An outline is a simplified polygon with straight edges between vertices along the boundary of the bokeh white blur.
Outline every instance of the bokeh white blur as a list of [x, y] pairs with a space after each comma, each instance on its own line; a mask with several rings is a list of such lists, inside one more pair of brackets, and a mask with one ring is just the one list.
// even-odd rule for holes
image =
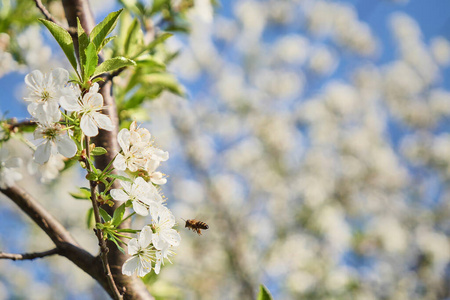
[[[171, 158], [161, 170], [170, 176], [162, 189], [177, 220], [182, 241], [176, 255], [149, 284], [154, 295], [164, 295], [165, 299], [255, 299], [258, 284], [265, 284], [276, 299], [450, 299], [450, 70], [450, 2], [438, 0], [381, 1], [261, 0], [222, 1], [215, 7], [210, 0], [196, 0], [189, 14], [190, 34], [178, 33], [167, 41], [170, 47], [181, 52], [169, 68], [186, 87], [187, 99], [166, 92], [159, 98], [146, 104], [147, 116], [135, 118], [145, 124], [162, 148], [169, 151]], [[0, 299], [104, 299], [105, 295], [92, 279], [63, 258], [52, 257], [30, 262], [0, 261]], [[41, 27], [30, 27], [13, 42], [6, 32], [0, 33], [0, 63], [1, 113], [9, 117], [26, 117], [22, 79], [29, 70], [39, 69], [43, 72], [66, 65], [59, 50]], [[84, 219], [89, 203], [71, 198], [69, 193], [75, 178], [81, 186], [87, 184], [76, 168], [57, 175], [62, 166], [56, 159], [45, 169], [30, 165], [31, 152], [17, 141], [5, 145], [24, 160], [22, 168], [23, 179], [19, 182], [67, 226], [80, 243], [95, 254], [96, 238], [86, 227]], [[3, 196], [0, 201], [0, 251], [21, 253], [48, 250], [51, 241]], [[184, 229], [183, 219], [198, 218], [210, 227], [200, 236]], [[103, 16], [118, 7], [115, 1], [98, 1], [92, 3], [95, 16]], [[15, 61], [8, 48], [13, 43], [23, 51], [22, 61]], [[55, 1], [51, 12], [63, 13]], [[172, 1], [174, 6], [184, 1]]]

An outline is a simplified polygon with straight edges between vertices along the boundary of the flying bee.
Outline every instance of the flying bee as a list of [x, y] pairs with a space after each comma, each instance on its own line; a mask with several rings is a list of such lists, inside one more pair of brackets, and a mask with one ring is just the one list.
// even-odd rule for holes
[[191, 229], [199, 235], [202, 235], [201, 231], [202, 229], [205, 230], [209, 228], [209, 227], [206, 223], [195, 219], [190, 219], [186, 220], [182, 219], [186, 222], [185, 224], [185, 228]]

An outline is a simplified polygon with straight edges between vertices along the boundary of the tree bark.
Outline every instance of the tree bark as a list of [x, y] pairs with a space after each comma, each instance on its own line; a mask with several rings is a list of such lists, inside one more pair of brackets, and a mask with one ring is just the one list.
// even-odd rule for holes
[[[99, 84], [101, 88], [100, 92], [103, 96], [105, 108], [102, 112], [110, 117], [112, 122], [116, 129], [112, 131], [100, 130], [98, 136], [94, 138], [94, 143], [98, 146], [104, 147], [108, 151], [106, 155], [99, 156], [95, 162], [97, 168], [104, 169], [120, 150], [117, 140], [117, 136], [119, 127], [119, 120], [115, 101], [112, 90], [112, 79]], [[113, 277], [120, 291], [125, 291], [124, 299], [130, 299], [143, 300], [154, 299], [140, 279], [134, 276], [127, 276], [122, 274], [121, 269], [123, 264], [128, 257], [119, 251], [113, 243], [108, 241], [108, 246], [109, 250], [108, 259]], [[70, 27], [77, 27], [77, 22], [76, 18], [78, 17], [85, 32], [89, 34], [95, 25], [95, 22], [87, 0], [62, 0], [67, 20]], [[123, 203], [116, 201], [114, 207], [104, 206], [102, 207], [112, 215], [115, 209]], [[120, 228], [130, 228], [131, 218], [121, 224]], [[76, 51], [78, 51], [76, 36], [73, 36]], [[104, 60], [99, 56], [99, 63]]]

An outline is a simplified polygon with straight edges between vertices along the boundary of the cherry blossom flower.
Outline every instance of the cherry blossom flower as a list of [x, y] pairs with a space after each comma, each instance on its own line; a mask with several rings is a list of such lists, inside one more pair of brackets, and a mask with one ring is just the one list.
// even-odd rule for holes
[[111, 119], [106, 115], [99, 112], [103, 109], [103, 96], [98, 92], [99, 88], [99, 84], [94, 83], [88, 92], [81, 98], [63, 97], [60, 101], [61, 106], [68, 111], [78, 112], [81, 116], [80, 127], [85, 135], [91, 137], [98, 135], [98, 128], [110, 131], [114, 129]]
[[173, 249], [175, 247], [171, 246], [167, 246], [161, 250], [156, 251], [155, 256], [156, 256], [155, 267], [154, 265], [154, 270], [156, 274], [159, 274], [161, 266], [161, 264], [164, 265], [164, 259], [166, 259], [171, 263], [172, 263], [169, 257], [175, 255], [175, 253]]
[[168, 180], [162, 176], [164, 175], [160, 172], [155, 172], [161, 161], [149, 160], [146, 165], [146, 169], [149, 175], [151, 182], [155, 184], [162, 185], [166, 183], [167, 181]]
[[14, 169], [21, 167], [22, 161], [20, 158], [9, 158], [9, 151], [5, 148], [0, 148], [0, 188], [5, 189], [12, 186], [14, 182], [22, 179], [22, 174]]
[[132, 238], [128, 244], [128, 254], [133, 256], [126, 260], [122, 267], [122, 272], [124, 275], [131, 276], [136, 273], [138, 277], [143, 277], [152, 270], [152, 263], [156, 258], [156, 250], [152, 247], [151, 243], [153, 234], [151, 229], [149, 226], [145, 226], [141, 231], [138, 239]]
[[60, 118], [60, 113], [58, 109], [59, 105], [58, 102], [62, 96], [71, 101], [76, 100], [76, 95], [70, 92], [66, 85], [69, 79], [69, 73], [65, 70], [61, 68], [57, 68], [49, 73], [44, 74], [38, 70], [36, 70], [26, 75], [25, 82], [30, 92], [28, 96], [23, 99], [30, 103], [27, 108], [29, 113], [40, 122], [48, 122], [48, 111], [53, 111], [58, 110], [59, 116]]
[[152, 220], [152, 228], [154, 229], [154, 233], [152, 237], [152, 242], [156, 249], [162, 250], [170, 246], [177, 246], [180, 244], [181, 238], [178, 232], [172, 228], [175, 224], [175, 218], [171, 212], [168, 208], [164, 206], [160, 206], [156, 207], [152, 206], [150, 209]]
[[[129, 130], [125, 128], [120, 131], [118, 135], [118, 141], [121, 148], [122, 152], [118, 154], [114, 162], [114, 167], [119, 170], [123, 171], [127, 169], [131, 172], [135, 172], [139, 170], [143, 170], [148, 171], [153, 180], [151, 181], [158, 184], [164, 184], [166, 181], [159, 172], [155, 173], [152, 177], [152, 174], [159, 165], [159, 162], [168, 160], [169, 156], [168, 152], [162, 150], [152, 146], [151, 135], [147, 129], [143, 128], [137, 128], [135, 121], [130, 126]], [[163, 183], [158, 183], [154, 181], [163, 182]]]
[[135, 172], [138, 170], [143, 168], [146, 162], [142, 152], [144, 148], [145, 144], [141, 142], [139, 135], [133, 134], [128, 129], [124, 128], [119, 132], [118, 137], [118, 142], [122, 150], [123, 154], [119, 153], [114, 161], [113, 165], [116, 169], [124, 171], [128, 168], [131, 172]]
[[124, 189], [113, 189], [109, 192], [113, 198], [118, 201], [126, 201], [131, 200], [132, 202], [134, 211], [138, 214], [144, 216], [148, 215], [148, 210], [151, 205], [156, 205], [156, 208], [162, 204], [163, 200], [154, 186], [145, 181], [142, 177], [137, 177], [134, 183], [132, 183], [125, 181], [119, 181]]
[[37, 148], [34, 154], [34, 159], [37, 163], [42, 164], [48, 161], [51, 154], [55, 154], [59, 153], [68, 158], [73, 157], [77, 151], [77, 147], [74, 141], [69, 136], [63, 126], [56, 122], [59, 120], [59, 108], [50, 107], [47, 116], [50, 122], [39, 123], [34, 133], [34, 139], [43, 139], [42, 143]]
[[38, 175], [40, 178], [40, 182], [47, 183], [58, 177], [59, 173], [63, 169], [65, 165], [64, 160], [64, 156], [59, 154], [55, 155], [51, 155], [48, 161], [42, 165], [37, 163], [31, 159], [27, 165], [27, 169], [30, 174], [34, 175]]

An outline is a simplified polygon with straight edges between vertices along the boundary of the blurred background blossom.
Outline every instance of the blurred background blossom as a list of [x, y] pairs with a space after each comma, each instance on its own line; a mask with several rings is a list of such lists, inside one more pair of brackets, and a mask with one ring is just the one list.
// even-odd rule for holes
[[[163, 190], [178, 221], [182, 242], [173, 264], [165, 267], [158, 278], [146, 278], [154, 295], [167, 299], [254, 299], [257, 284], [265, 283], [276, 299], [444, 299], [450, 298], [450, 190], [448, 184], [450, 177], [450, 81], [449, 2], [436, 0], [384, 1], [265, 0], [225, 1], [214, 7], [210, 0], [196, 0], [188, 15], [191, 33], [178, 35], [168, 40], [170, 48], [180, 54], [169, 68], [186, 86], [188, 99], [166, 93], [146, 105], [147, 115], [135, 118], [145, 124], [163, 149], [169, 150], [171, 157], [163, 169], [170, 177]], [[104, 295], [91, 279], [61, 257], [29, 262], [0, 261], [0, 299], [62, 299], [103, 299]], [[61, 55], [39, 27], [31, 27], [16, 36], [10, 36], [5, 29], [0, 35], [1, 112], [9, 116], [26, 117], [25, 103], [19, 101], [25, 73], [36, 68], [42, 71], [64, 65]], [[83, 223], [88, 204], [71, 198], [66, 191], [76, 178], [83, 185], [82, 177], [75, 168], [54, 179], [61, 166], [56, 160], [46, 170], [28, 166], [43, 179], [27, 173], [27, 163], [23, 167], [23, 185], [64, 222], [81, 244], [95, 252], [96, 240]], [[50, 240], [10, 203], [2, 198], [0, 210], [0, 250], [10, 252], [38, 251], [46, 248]], [[201, 237], [182, 229], [182, 219], [199, 218], [211, 227]], [[114, 2], [91, 1], [98, 20], [117, 6]], [[9, 143], [10, 153], [18, 153], [25, 159], [32, 153], [19, 143]], [[57, 1], [49, 7], [55, 16], [63, 14]]]

